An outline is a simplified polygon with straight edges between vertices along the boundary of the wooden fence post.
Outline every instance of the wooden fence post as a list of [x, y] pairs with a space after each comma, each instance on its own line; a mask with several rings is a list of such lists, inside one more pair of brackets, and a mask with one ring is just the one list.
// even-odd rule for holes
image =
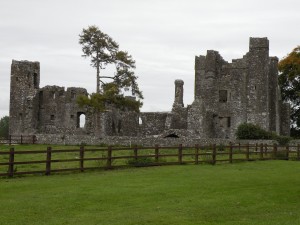
[[255, 146], [255, 155], [257, 155], [258, 149], [258, 143], [256, 143]]
[[158, 162], [159, 162], [159, 147], [156, 143], [155, 148], [155, 161]]
[[233, 161], [233, 146], [231, 142], [230, 141], [229, 152], [229, 163], [232, 163]]
[[298, 144], [297, 147], [297, 160], [300, 160], [300, 144]]
[[35, 135], [33, 135], [32, 138], [32, 144], [35, 144]]
[[46, 170], [45, 175], [50, 175], [51, 171], [51, 153], [52, 149], [51, 147], [47, 147], [46, 158]]
[[250, 152], [249, 147], [249, 143], [247, 143], [246, 146], [246, 160], [249, 161], [249, 160], [250, 156], [249, 158]]
[[289, 145], [287, 145], [286, 148], [286, 160], [289, 160]]
[[276, 159], [277, 157], [277, 145], [275, 142], [273, 145], [273, 154], [272, 159]]
[[81, 146], [80, 149], [80, 171], [83, 172], [84, 172], [84, 146]]
[[179, 164], [182, 164], [182, 144], [180, 144], [178, 150], [178, 160]]
[[260, 146], [260, 158], [262, 161], [264, 157], [263, 156], [263, 143], [261, 143]]
[[14, 173], [14, 148], [10, 148], [9, 156], [9, 160], [8, 175], [9, 177], [13, 177]]
[[216, 163], [216, 144], [213, 144], [212, 148], [213, 146], [212, 153], [213, 153], [212, 156], [212, 164], [215, 165]]
[[112, 147], [110, 146], [108, 147], [107, 158], [107, 168], [111, 168], [112, 166]]
[[137, 145], [135, 145], [134, 150], [134, 158], [136, 162], [138, 159], [138, 149]]
[[267, 153], [268, 145], [266, 143], [264, 146], [264, 151], [265, 157], [267, 157]]
[[21, 134], [20, 139], [21, 146], [23, 143], [23, 136]]
[[195, 164], [198, 164], [199, 162], [199, 146], [197, 143], [195, 146]]

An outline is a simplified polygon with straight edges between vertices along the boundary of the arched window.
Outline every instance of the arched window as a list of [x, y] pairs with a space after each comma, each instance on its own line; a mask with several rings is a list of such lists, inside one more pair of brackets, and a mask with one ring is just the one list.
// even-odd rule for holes
[[86, 118], [86, 117], [85, 113], [79, 112], [77, 114], [77, 128], [85, 128]]

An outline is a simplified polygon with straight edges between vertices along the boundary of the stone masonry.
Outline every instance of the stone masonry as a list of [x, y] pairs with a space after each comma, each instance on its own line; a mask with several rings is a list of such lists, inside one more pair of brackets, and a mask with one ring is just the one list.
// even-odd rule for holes
[[[55, 86], [47, 86], [40, 88], [40, 62], [18, 61], [12, 60], [11, 71], [10, 117], [10, 135], [25, 135], [34, 134], [38, 136], [58, 136], [62, 140], [67, 136], [88, 136], [100, 139], [110, 137], [120, 138], [126, 136], [130, 137], [173, 138], [207, 138], [234, 139], [236, 130], [239, 124], [245, 122], [257, 124], [265, 129], [283, 135], [289, 135], [289, 122], [290, 111], [289, 104], [281, 102], [281, 96], [278, 86], [278, 57], [269, 57], [269, 42], [267, 38], [250, 38], [249, 51], [240, 59], [235, 59], [230, 63], [224, 60], [218, 52], [213, 50], [208, 50], [206, 55], [195, 56], [195, 90], [193, 103], [184, 107], [183, 99], [184, 89], [183, 91], [184, 82], [180, 80], [175, 80], [175, 98], [171, 112], [146, 112], [138, 113], [130, 111], [120, 111], [111, 107], [104, 112], [96, 112], [90, 108], [80, 108], [75, 101], [78, 95], [88, 95], [86, 89], [73, 87], [67, 88]], [[82, 121], [85, 117], [85, 124], [81, 127]]]

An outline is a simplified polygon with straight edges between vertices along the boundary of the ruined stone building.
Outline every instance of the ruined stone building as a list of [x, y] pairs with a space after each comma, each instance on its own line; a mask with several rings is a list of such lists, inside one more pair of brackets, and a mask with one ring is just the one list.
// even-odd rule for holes
[[[94, 112], [93, 109], [77, 107], [76, 99], [78, 95], [88, 95], [85, 88], [68, 88], [53, 86], [40, 87], [40, 62], [18, 61], [12, 60], [11, 71], [10, 117], [10, 134], [16, 135], [25, 134], [89, 135], [97, 137], [120, 136], [143, 137], [147, 136], [162, 137], [177, 137], [185, 136], [205, 138], [234, 138], [238, 125], [244, 122], [258, 124], [264, 129], [284, 135], [289, 135], [289, 105], [282, 102], [278, 85], [278, 57], [269, 57], [269, 42], [267, 38], [250, 38], [249, 51], [240, 59], [235, 59], [230, 63], [224, 60], [217, 51], [208, 50], [206, 55], [195, 56], [195, 90], [193, 103], [184, 107], [183, 98], [183, 88], [184, 82], [180, 80], [175, 80], [175, 98], [171, 112], [147, 112], [137, 113], [129, 111], [121, 112], [113, 108], [101, 113]], [[85, 116], [85, 127], [80, 127], [81, 116]]]

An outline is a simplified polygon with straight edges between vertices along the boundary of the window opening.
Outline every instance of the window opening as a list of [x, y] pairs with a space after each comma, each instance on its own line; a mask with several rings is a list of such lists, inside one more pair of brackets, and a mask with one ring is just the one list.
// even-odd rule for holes
[[[77, 128], [83, 128], [85, 127], [86, 119], [86, 115], [84, 113], [80, 112], [78, 112], [77, 115]], [[72, 119], [72, 114], [71, 117]]]
[[57, 98], [56, 97], [55, 91], [51, 91], [53, 92], [50, 92], [50, 97], [53, 99]]
[[231, 127], [231, 118], [229, 117], [219, 117], [219, 121], [220, 127], [227, 128]]
[[143, 121], [141, 117], [139, 117], [139, 125], [142, 125], [143, 123]]
[[219, 90], [219, 102], [227, 102], [228, 100], [227, 95], [228, 97], [228, 91], [226, 90]]
[[75, 99], [76, 95], [77, 94], [73, 91], [71, 91], [71, 99]]
[[34, 88], [36, 88], [37, 90], [38, 86], [38, 77], [37, 73], [34, 73]]

